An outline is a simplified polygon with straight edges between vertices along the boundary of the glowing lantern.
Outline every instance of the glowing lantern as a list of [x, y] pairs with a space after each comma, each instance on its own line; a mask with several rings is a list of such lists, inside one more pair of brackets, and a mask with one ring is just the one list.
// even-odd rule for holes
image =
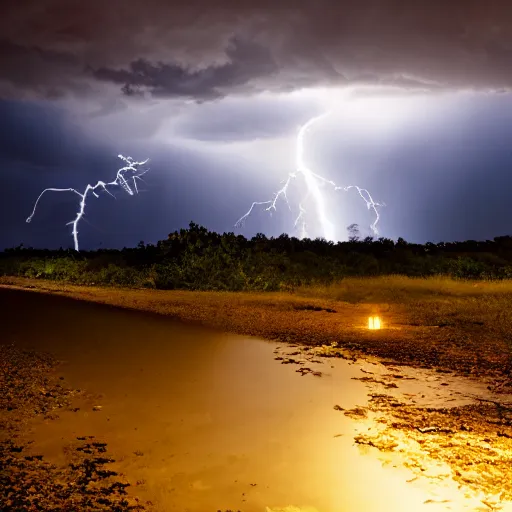
[[376, 316], [371, 316], [370, 318], [369, 316], [368, 327], [370, 330], [374, 330], [381, 329], [381, 322], [380, 317]]

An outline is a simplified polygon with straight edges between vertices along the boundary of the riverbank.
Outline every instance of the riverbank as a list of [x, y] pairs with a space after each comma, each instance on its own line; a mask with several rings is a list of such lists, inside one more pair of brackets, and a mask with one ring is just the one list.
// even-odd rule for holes
[[[42, 400], [57, 398], [63, 409], [38, 412], [37, 428], [2, 453], [11, 469], [17, 462], [38, 464], [40, 452], [15, 450], [34, 434], [36, 441], [31, 447], [49, 445], [54, 454], [62, 437], [73, 454], [81, 455], [83, 447], [69, 432], [79, 432], [86, 444], [109, 449], [120, 463], [112, 463], [100, 455], [99, 474], [109, 476], [109, 471], [132, 476], [114, 485], [119, 491], [129, 481], [138, 485], [127, 488], [130, 506], [147, 505], [155, 494], [154, 482], [164, 477], [173, 463], [180, 472], [186, 464], [204, 465], [204, 455], [222, 437], [226, 443], [208, 475], [200, 471], [190, 480], [176, 481], [182, 499], [206, 492], [206, 480], [216, 478], [234, 439], [239, 443], [237, 449], [245, 454], [248, 424], [252, 425], [251, 446], [260, 435], [261, 447], [268, 445], [267, 433], [284, 427], [282, 438], [288, 442], [292, 432], [305, 436], [292, 446], [308, 448], [295, 468], [312, 468], [320, 476], [335, 446], [331, 442], [344, 444], [337, 461], [345, 460], [352, 449], [377, 450], [394, 467], [403, 463], [412, 474], [407, 477], [411, 487], [426, 481], [432, 487], [424, 501], [433, 511], [456, 506], [465, 493], [491, 511], [512, 500], [510, 453], [512, 446], [512, 398], [486, 388], [499, 375], [490, 364], [471, 372], [455, 371], [417, 359], [407, 366], [400, 357], [376, 359], [352, 347], [353, 339], [381, 350], [383, 341], [413, 354], [399, 336], [403, 331], [396, 303], [352, 303], [332, 299], [325, 290], [311, 290], [298, 294], [226, 294], [75, 288], [35, 281], [10, 284], [33, 293], [13, 293], [4, 321], [10, 322], [12, 339], [23, 337], [60, 354], [58, 359], [68, 361], [67, 377], [86, 383], [80, 387], [106, 396], [84, 406], [91, 414], [69, 411], [66, 398], [74, 387], [59, 379], [43, 386]], [[221, 352], [223, 334], [198, 351], [194, 344], [207, 335], [185, 325], [186, 338], [169, 337], [169, 323], [162, 317], [165, 313], [188, 322], [201, 323], [232, 332], [235, 328], [267, 333], [285, 342], [275, 349], [257, 340], [235, 339]], [[213, 435], [216, 441], [204, 440], [191, 459], [190, 448], [198, 443], [195, 437], [176, 445], [176, 436], [189, 431], [171, 420], [180, 411], [200, 436]], [[260, 489], [269, 471], [276, 471], [269, 483], [283, 476], [279, 464], [290, 464], [288, 456], [257, 468], [259, 478], [245, 481], [248, 490]], [[42, 292], [159, 313], [155, 317], [42, 296]], [[39, 385], [39, 366], [29, 357], [23, 373], [28, 384]], [[372, 332], [365, 327], [368, 314], [380, 313], [387, 328]], [[246, 489], [235, 499], [236, 489], [229, 487], [230, 498], [224, 505], [245, 510]], [[279, 487], [298, 497], [302, 488], [291, 487], [300, 481], [292, 478]], [[59, 473], [47, 473], [36, 467], [41, 482], [63, 480]], [[49, 497], [47, 484], [21, 490], [32, 499], [35, 489]], [[40, 367], [49, 375], [55, 371], [51, 359], [42, 358]], [[213, 433], [209, 427], [216, 415], [225, 422]], [[208, 410], [217, 399], [226, 404], [227, 410]], [[192, 388], [198, 392], [189, 398], [173, 392]], [[25, 309], [31, 312], [31, 327], [18, 327], [27, 318]], [[203, 398], [206, 389], [218, 393], [216, 400]], [[452, 300], [454, 305], [475, 300], [465, 296]], [[268, 411], [269, 403], [279, 395], [281, 400]], [[154, 450], [154, 439], [167, 443]], [[9, 365], [4, 375], [18, 375]], [[336, 487], [332, 485], [322, 482], [325, 492]], [[162, 447], [169, 452], [165, 461], [161, 456]], [[315, 451], [322, 445], [323, 460]], [[236, 480], [242, 469], [235, 465]], [[446, 326], [460, 336], [454, 325]], [[341, 482], [351, 481], [347, 472]], [[448, 305], [447, 292], [440, 294]], [[35, 379], [31, 377], [31, 366], [35, 367]], [[234, 463], [250, 460], [241, 456]], [[138, 503], [132, 490], [142, 497]], [[452, 315], [460, 325], [461, 316]], [[266, 421], [276, 421], [271, 429]], [[57, 393], [59, 383], [65, 392]], [[176, 499], [166, 495], [160, 499]]]
[[[311, 357], [303, 364], [283, 364], [276, 351], [296, 352], [295, 348], [250, 337], [231, 335], [177, 322], [163, 316], [125, 310], [55, 296], [0, 289], [3, 306], [0, 314], [4, 337], [13, 340], [19, 348], [51, 353], [60, 363], [57, 372], [61, 385], [87, 393], [77, 411], [58, 409], [49, 417], [38, 414], [20, 432], [15, 445], [30, 447], [20, 455], [37, 456], [61, 469], [74, 464], [73, 457], [92, 447], [76, 446], [79, 437], [106, 449], [102, 471], [116, 473], [126, 484], [127, 499], [137, 497], [148, 510], [167, 512], [221, 510], [248, 512], [281, 511], [335, 512], [341, 510], [377, 510], [399, 512], [440, 509], [421, 505], [430, 495], [419, 482], [411, 486], [405, 481], [413, 476], [399, 465], [405, 455], [394, 454], [396, 467], [382, 467], [378, 453], [362, 454], [353, 440], [357, 421], [334, 408], [335, 404], [348, 410], [368, 405], [366, 383], [355, 380], [360, 374], [359, 365], [347, 360]], [[58, 473], [50, 474], [34, 489], [48, 490], [48, 483], [60, 484]], [[373, 493], [367, 493], [368, 480], [372, 482]], [[366, 433], [373, 422], [360, 427]]]
[[[399, 277], [345, 280], [338, 286], [299, 289], [294, 293], [251, 293], [166, 291], [77, 286], [35, 279], [1, 277], [0, 285], [65, 296], [72, 298], [155, 313], [237, 334], [257, 336], [272, 340], [316, 346], [335, 344], [346, 351], [348, 357], [372, 355], [395, 363], [436, 369], [492, 379], [492, 385], [505, 386], [510, 384], [512, 348], [512, 283], [458, 282], [448, 279], [414, 279]], [[384, 329], [371, 331], [367, 328], [369, 316], [377, 314], [382, 318]]]

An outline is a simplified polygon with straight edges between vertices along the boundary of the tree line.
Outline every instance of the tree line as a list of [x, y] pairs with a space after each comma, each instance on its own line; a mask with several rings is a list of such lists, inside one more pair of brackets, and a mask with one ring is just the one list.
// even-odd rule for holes
[[268, 237], [260, 233], [249, 239], [231, 232], [220, 234], [191, 222], [189, 227], [169, 234], [167, 238], [154, 244], [139, 243], [136, 247], [118, 250], [110, 249], [77, 252], [70, 249], [48, 250], [20, 246], [0, 252], [0, 274], [4, 275], [59, 280], [77, 284], [144, 287], [163, 289], [218, 290], [291, 290], [299, 286], [330, 284], [349, 276], [371, 276], [397, 274], [418, 277], [442, 275], [465, 279], [512, 279], [512, 236], [497, 237], [492, 240], [417, 244], [407, 242], [401, 238], [395, 241], [387, 238], [360, 238], [356, 224], [349, 226], [349, 240], [345, 242], [331, 242], [324, 239], [300, 239], [284, 234], [277, 237]]

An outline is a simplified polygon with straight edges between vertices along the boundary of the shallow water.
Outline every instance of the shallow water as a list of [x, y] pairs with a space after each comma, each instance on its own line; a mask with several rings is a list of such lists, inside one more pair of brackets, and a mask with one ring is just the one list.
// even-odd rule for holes
[[[407, 483], [412, 474], [400, 466], [407, 454], [387, 456], [384, 461], [376, 451], [359, 449], [352, 441], [355, 433], [378, 428], [370, 419], [360, 423], [333, 409], [336, 403], [346, 409], [367, 404], [367, 386], [352, 377], [361, 377], [360, 365], [341, 360], [323, 359], [323, 363], [307, 363], [312, 369], [322, 371], [322, 377], [297, 374], [297, 364], [284, 365], [275, 359], [276, 344], [252, 338], [227, 335], [178, 323], [166, 318], [36, 294], [0, 291], [9, 305], [2, 311], [3, 336], [24, 346], [50, 351], [64, 362], [59, 372], [71, 386], [84, 389], [93, 396], [77, 413], [63, 412], [58, 420], [34, 422], [31, 436], [36, 450], [57, 463], [65, 463], [64, 446], [77, 436], [93, 435], [106, 441], [116, 462], [112, 465], [132, 482], [131, 492], [153, 503], [156, 510], [201, 512], [231, 509], [245, 512], [274, 510], [292, 506], [304, 511], [334, 512], [364, 510], [374, 511], [462, 510], [470, 506], [451, 482], [433, 488], [420, 482]], [[92, 405], [101, 405], [101, 411], [93, 412]]]

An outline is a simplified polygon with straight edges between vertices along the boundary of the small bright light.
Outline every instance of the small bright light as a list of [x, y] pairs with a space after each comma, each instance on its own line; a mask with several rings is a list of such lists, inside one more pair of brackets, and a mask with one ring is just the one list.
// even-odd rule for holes
[[369, 317], [368, 326], [369, 329], [372, 330], [382, 329], [381, 323], [381, 321], [380, 317], [376, 316], [371, 316], [373, 317]]

